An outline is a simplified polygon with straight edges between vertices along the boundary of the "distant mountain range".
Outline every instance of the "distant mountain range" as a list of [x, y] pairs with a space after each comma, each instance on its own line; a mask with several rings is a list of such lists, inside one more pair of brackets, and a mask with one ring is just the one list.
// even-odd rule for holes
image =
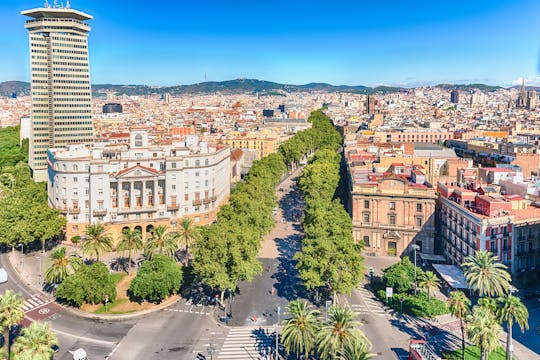
[[[182, 94], [211, 93], [217, 92], [228, 93], [258, 93], [262, 95], [283, 94], [301, 91], [318, 91], [341, 92], [367, 94], [399, 92], [408, 90], [407, 88], [386, 86], [370, 87], [365, 86], [333, 85], [325, 83], [311, 83], [303, 85], [292, 85], [253, 79], [237, 79], [218, 82], [211, 81], [188, 85], [166, 86], [131, 85], [96, 84], [92, 86], [94, 96], [103, 96], [107, 92], [113, 91], [118, 95], [139, 95], [162, 94], [169, 93], [173, 95]], [[21, 95], [29, 95], [30, 91], [30, 84], [27, 82], [15, 81], [0, 82], [0, 96], [10, 96], [14, 93]], [[469, 91], [475, 89], [483, 91], [494, 91], [502, 87], [482, 84], [456, 85], [452, 84], [440, 84], [435, 86], [447, 90], [457, 89], [464, 91]]]

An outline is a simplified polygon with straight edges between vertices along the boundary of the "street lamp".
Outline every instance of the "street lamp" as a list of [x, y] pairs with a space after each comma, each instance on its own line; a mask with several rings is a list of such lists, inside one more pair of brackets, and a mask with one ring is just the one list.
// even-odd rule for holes
[[411, 247], [414, 251], [414, 290], [415, 296], [417, 293], [417, 271], [416, 266], [417, 260], [416, 262], [417, 257], [416, 256], [416, 252], [420, 250], [420, 248], [418, 245], [414, 244], [412, 244]]
[[332, 300], [327, 300], [325, 303], [325, 322], [329, 321], [328, 320], [328, 313], [330, 308], [332, 304]]
[[280, 318], [281, 308], [279, 305], [277, 308], [277, 314], [276, 333], [276, 342], [275, 347], [276, 345], [275, 354], [275, 359], [277, 360], [279, 356], [279, 351], [278, 353], [279, 347], [279, 326]]
[[38, 277], [39, 281], [39, 285], [42, 285], [42, 272], [43, 274], [42, 265], [42, 260], [41, 256], [37, 256], [35, 257], [39, 260]]
[[24, 244], [21, 243], [16, 246], [21, 247], [21, 256], [20, 265], [21, 271], [23, 270], [24, 266]]
[[210, 359], [213, 360], [213, 356], [215, 352], [216, 348], [213, 345], [211, 341], [209, 345], [207, 348], [208, 355], [210, 355]]

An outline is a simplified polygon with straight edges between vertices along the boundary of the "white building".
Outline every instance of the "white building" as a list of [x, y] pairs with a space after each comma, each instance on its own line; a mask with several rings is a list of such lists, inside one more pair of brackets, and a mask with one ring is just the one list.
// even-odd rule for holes
[[54, 148], [48, 150], [48, 197], [49, 205], [60, 210], [67, 218], [67, 238], [82, 234], [89, 223], [104, 223], [115, 240], [119, 238], [124, 227], [141, 230], [143, 237], [156, 225], [168, 225], [172, 230], [182, 217], [189, 217], [198, 225], [208, 224], [215, 220], [219, 207], [228, 200], [230, 189], [230, 151], [228, 147], [212, 147], [200, 141], [196, 135], [187, 136], [185, 141], [166, 146], [154, 146], [149, 144], [147, 132], [142, 129], [131, 129], [130, 145], [120, 144], [109, 145], [97, 144], [91, 147], [83, 145], [70, 145], [66, 148]]

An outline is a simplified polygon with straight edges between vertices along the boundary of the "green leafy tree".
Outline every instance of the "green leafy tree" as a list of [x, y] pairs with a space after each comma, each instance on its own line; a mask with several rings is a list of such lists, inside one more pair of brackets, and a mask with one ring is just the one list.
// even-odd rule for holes
[[467, 335], [472, 342], [480, 348], [480, 360], [487, 360], [490, 353], [497, 349], [500, 343], [499, 340], [499, 335], [502, 329], [494, 315], [488, 308], [480, 306], [475, 306], [471, 315], [467, 315]]
[[428, 297], [428, 301], [429, 301], [431, 292], [440, 288], [440, 282], [436, 275], [432, 272], [431, 271], [427, 271], [422, 273], [419, 277], [419, 283], [418, 281], [419, 288], [427, 290]]
[[37, 322], [33, 322], [31, 325], [23, 329], [21, 335], [16, 340], [13, 346], [14, 360], [49, 360], [53, 358], [54, 354], [53, 346], [59, 344], [57, 337], [51, 330], [48, 323], [41, 324]]
[[470, 311], [470, 307], [471, 303], [467, 296], [461, 291], [452, 291], [449, 296], [447, 300], [447, 305], [449, 310], [452, 315], [459, 319], [462, 339], [462, 359], [465, 360], [465, 333], [464, 320]]
[[295, 300], [288, 304], [287, 311], [290, 316], [288, 319], [284, 320], [281, 341], [284, 345], [287, 352], [296, 354], [298, 359], [302, 354], [307, 359], [314, 349], [316, 344], [316, 337], [321, 325], [318, 319], [319, 312], [308, 305], [307, 301]]
[[496, 312], [497, 318], [502, 322], [506, 323], [507, 327], [506, 356], [506, 360], [512, 360], [512, 355], [511, 349], [512, 347], [512, 330], [514, 323], [518, 324], [522, 333], [529, 328], [528, 321], [529, 315], [528, 311], [519, 298], [511, 295], [506, 296], [498, 299], [499, 306]]
[[183, 277], [182, 268], [170, 257], [163, 255], [156, 255], [150, 260], [144, 261], [138, 271], [136, 276], [131, 282], [129, 290], [131, 294], [140, 299], [144, 299], [153, 302], [159, 302], [168, 296], [177, 293], [180, 289]]
[[341, 353], [340, 352], [339, 360], [367, 360], [372, 358], [376, 356], [376, 355], [369, 352], [368, 345], [362, 341], [354, 340], [346, 343]]
[[361, 342], [368, 345], [369, 341], [362, 331], [357, 328], [360, 324], [355, 318], [357, 314], [344, 307], [335, 306], [330, 309], [328, 322], [323, 325], [317, 336], [318, 350], [322, 359], [339, 359], [340, 354], [344, 352], [344, 350], [350, 342]]
[[[396, 293], [405, 293], [412, 289], [412, 284], [414, 281], [414, 266], [408, 258], [403, 258], [400, 262], [393, 265], [383, 270], [383, 281], [386, 286], [393, 288]], [[421, 277], [423, 272], [420, 268], [417, 267], [417, 277]]]
[[112, 251], [112, 238], [106, 233], [104, 225], [99, 223], [88, 225], [85, 233], [86, 236], [82, 245], [83, 254], [90, 256], [95, 256], [98, 263], [100, 255], [108, 252]]
[[68, 254], [66, 247], [61, 246], [53, 250], [49, 256], [49, 259], [51, 262], [48, 268], [45, 273], [45, 280], [49, 283], [60, 283], [67, 277], [75, 272], [82, 264], [82, 260], [77, 256], [73, 254]]
[[480, 296], [503, 296], [510, 288], [510, 283], [511, 279], [510, 275], [507, 271], [507, 266], [497, 261], [497, 257], [488, 251], [477, 251], [474, 256], [468, 256], [462, 266], [467, 280], [470, 287], [478, 292]]
[[24, 299], [19, 295], [10, 290], [6, 290], [3, 296], [0, 296], [0, 324], [3, 330], [4, 344], [4, 348], [8, 359], [10, 358], [11, 348], [10, 329], [15, 325], [20, 323], [24, 318], [24, 311], [22, 307]]
[[129, 228], [123, 229], [121, 238], [117, 246], [117, 250], [124, 253], [124, 255], [126, 251], [128, 254], [128, 266], [131, 267], [132, 261], [132, 256], [133, 252], [143, 249], [143, 243], [141, 231], [137, 229], [133, 230]]
[[57, 298], [75, 306], [80, 307], [84, 301], [91, 304], [96, 304], [104, 302], [107, 294], [110, 302], [113, 302], [116, 298], [116, 286], [114, 281], [110, 275], [107, 266], [100, 262], [96, 262], [90, 265], [83, 265], [72, 275], [66, 278], [59, 286], [56, 293]]
[[164, 254], [171, 257], [173, 256], [177, 249], [177, 243], [176, 234], [169, 232], [167, 226], [163, 225], [159, 225], [153, 229], [151, 233], [151, 237], [147, 239], [144, 251], [145, 255], [148, 259], [152, 259], [156, 254]]

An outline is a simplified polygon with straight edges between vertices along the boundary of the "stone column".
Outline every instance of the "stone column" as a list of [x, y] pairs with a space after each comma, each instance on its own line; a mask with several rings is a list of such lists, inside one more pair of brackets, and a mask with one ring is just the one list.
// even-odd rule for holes
[[117, 195], [116, 193], [117, 199], [117, 209], [119, 209], [123, 207], [123, 205], [121, 202], [122, 197], [121, 196], [122, 188], [120, 180], [118, 180], [117, 183]]
[[130, 198], [129, 196], [130, 201], [129, 206], [130, 204], [130, 208], [134, 208], [135, 206], [134, 186], [134, 182], [132, 181], [129, 182], [130, 186]]
[[148, 182], [143, 180], [142, 183], [141, 198], [142, 196], [142, 207], [144, 208], [148, 207], [148, 199], [146, 191], [146, 186]]
[[153, 205], [155, 208], [158, 204], [158, 179], [156, 178], [153, 182]]

